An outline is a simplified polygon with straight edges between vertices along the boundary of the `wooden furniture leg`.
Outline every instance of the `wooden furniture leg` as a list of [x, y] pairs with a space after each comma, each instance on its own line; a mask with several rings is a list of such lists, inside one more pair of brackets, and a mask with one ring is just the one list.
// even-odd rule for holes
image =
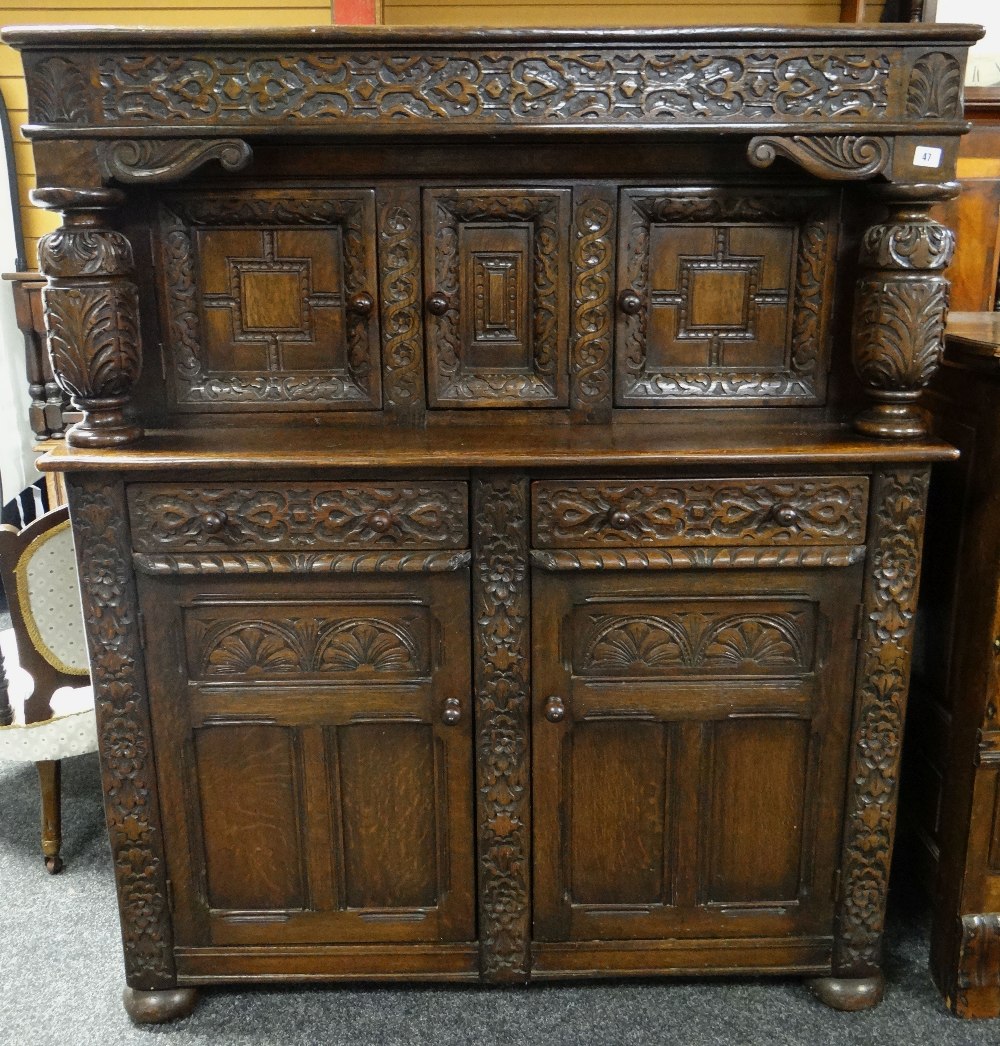
[[161, 990], [143, 990], [126, 987], [123, 992], [123, 1005], [131, 1020], [138, 1024], [154, 1024], [165, 1023], [188, 1016], [192, 1012], [197, 999], [197, 991], [192, 988], [172, 988]]
[[50, 874], [58, 874], [63, 868], [63, 861], [60, 855], [61, 843], [61, 762], [57, 760], [45, 760], [36, 763], [39, 779], [42, 805], [41, 834], [42, 849], [46, 868]]

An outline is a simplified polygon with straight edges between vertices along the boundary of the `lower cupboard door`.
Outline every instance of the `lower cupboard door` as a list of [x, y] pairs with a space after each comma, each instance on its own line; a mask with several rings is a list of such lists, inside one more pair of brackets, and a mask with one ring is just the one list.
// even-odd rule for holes
[[829, 936], [832, 926], [855, 661], [854, 608], [861, 594], [859, 569], [823, 571], [727, 571], [675, 574], [561, 574], [538, 571], [533, 581], [533, 796], [535, 855], [534, 935], [539, 942], [645, 939]]
[[475, 938], [468, 570], [451, 573], [357, 578], [235, 579], [141, 579], [156, 765], [178, 946], [470, 941]]

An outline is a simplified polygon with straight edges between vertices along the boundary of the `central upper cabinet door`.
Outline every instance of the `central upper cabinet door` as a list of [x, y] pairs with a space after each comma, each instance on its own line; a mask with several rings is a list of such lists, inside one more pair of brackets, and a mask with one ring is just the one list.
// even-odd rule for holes
[[619, 253], [619, 286], [616, 364], [616, 403], [624, 407], [811, 404], [824, 402], [829, 358], [829, 321], [835, 241], [834, 200], [829, 193], [802, 191], [784, 194], [733, 188], [708, 190], [635, 188], [622, 190]]
[[569, 189], [451, 189], [426, 191], [424, 204], [426, 312], [430, 406], [434, 407], [558, 407], [567, 405], [568, 322], [567, 318]]
[[373, 410], [381, 407], [381, 394], [373, 190], [349, 189], [180, 194], [167, 198], [159, 213], [159, 279], [165, 360], [173, 405], [180, 411]]

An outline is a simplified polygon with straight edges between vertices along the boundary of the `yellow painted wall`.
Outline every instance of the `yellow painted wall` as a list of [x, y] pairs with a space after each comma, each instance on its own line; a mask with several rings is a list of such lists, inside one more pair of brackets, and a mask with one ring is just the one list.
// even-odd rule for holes
[[[546, 2], [478, 5], [464, 0], [383, 0], [383, 19], [386, 24], [511, 25], [551, 25], [556, 26], [789, 22], [793, 23], [832, 22], [839, 20], [840, 0], [729, 0], [724, 4], [706, 4], [704, 0], [673, 0], [670, 4], [636, 0], [550, 0]], [[0, 24], [141, 24], [161, 26], [223, 27], [230, 26], [258, 27], [331, 24], [331, 0], [295, 0], [287, 5], [271, 0], [137, 0], [126, 6], [123, 0], [0, 0]], [[19, 127], [26, 119], [26, 95], [19, 54], [0, 44], [0, 86], [14, 129], [14, 146], [28, 262], [35, 266], [38, 237], [56, 226], [55, 216], [31, 207], [27, 195], [34, 182], [34, 169], [30, 146], [20, 134]], [[877, 21], [884, 0], [875, 0], [868, 5], [867, 20]]]

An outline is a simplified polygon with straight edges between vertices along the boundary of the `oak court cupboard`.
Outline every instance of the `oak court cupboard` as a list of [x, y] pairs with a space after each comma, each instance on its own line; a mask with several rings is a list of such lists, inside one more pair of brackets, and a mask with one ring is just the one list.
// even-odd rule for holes
[[965, 55], [979, 28], [949, 25], [560, 31], [8, 29], [4, 38], [23, 53], [40, 202], [64, 217], [39, 248], [52, 370], [83, 416], [45, 466], [66, 473], [97, 696], [106, 806], [121, 914], [129, 1014], [143, 1022], [187, 1013], [199, 984], [304, 979], [441, 979], [514, 983], [576, 976], [757, 972], [803, 975], [830, 1006], [863, 1009], [882, 998], [881, 945], [929, 465], [955, 453], [928, 433], [916, 399], [939, 362], [953, 234], [927, 212], [953, 194]]

